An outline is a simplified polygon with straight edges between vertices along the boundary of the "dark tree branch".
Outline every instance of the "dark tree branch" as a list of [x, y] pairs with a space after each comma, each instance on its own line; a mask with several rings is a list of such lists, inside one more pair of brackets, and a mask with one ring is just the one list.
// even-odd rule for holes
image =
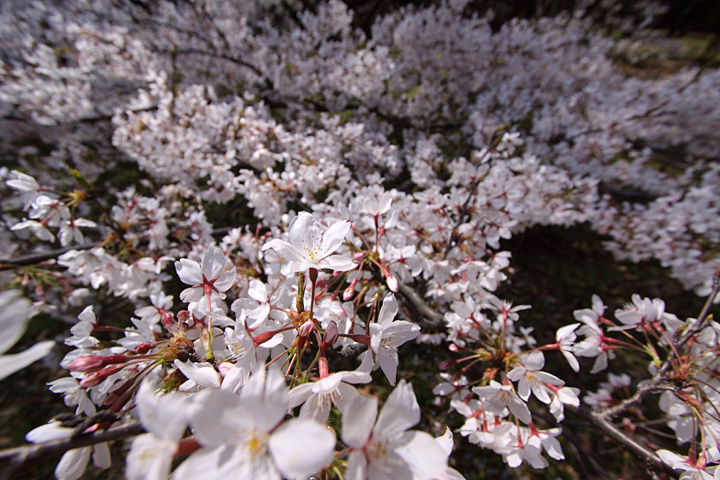
[[[665, 360], [650, 381], [638, 387], [634, 394], [630, 397], [611, 407], [605, 409], [600, 412], [605, 418], [611, 418], [620, 414], [626, 411], [632, 406], [638, 404], [646, 395], [657, 391], [664, 380], [665, 376], [672, 366], [672, 355]], [[697, 321], [674, 345], [675, 349], [679, 349], [685, 345], [687, 341], [702, 330], [706, 325], [709, 318], [709, 310], [720, 290], [720, 266], [713, 276], [713, 288], [699, 316]]]
[[17, 472], [20, 468], [33, 462], [46, 462], [50, 459], [57, 459], [69, 450], [95, 445], [100, 443], [123, 439], [144, 433], [144, 429], [139, 421], [134, 420], [129, 423], [101, 431], [69, 437], [65, 439], [8, 449], [0, 452], [0, 463], [6, 463], [10, 466], [3, 473], [0, 479], [13, 479], [13, 472]]
[[37, 264], [47, 260], [55, 259], [71, 250], [85, 250], [93, 248], [97, 246], [97, 244], [87, 244], [83, 245], [66, 247], [59, 249], [53, 250], [12, 258], [0, 259], [0, 269], [6, 266], [25, 266]]
[[673, 478], [677, 479], [681, 475], [668, 465], [650, 449], [640, 443], [634, 438], [624, 432], [610, 421], [604, 414], [592, 411], [583, 406], [575, 407], [565, 404], [565, 408], [586, 419], [618, 443], [641, 459], [648, 467], [652, 471], [666, 474]]
[[420, 296], [415, 290], [401, 282], [398, 282], [398, 293], [406, 307], [419, 318], [411, 318], [410, 320], [418, 324], [425, 333], [436, 332], [444, 332], [446, 329], [446, 323], [443, 316], [434, 311]]
[[328, 363], [330, 371], [334, 371], [347, 370], [353, 368], [352, 363], [360, 354], [367, 350], [367, 345], [355, 343], [345, 347], [341, 352], [333, 349], [328, 350], [326, 354], [328, 359]]

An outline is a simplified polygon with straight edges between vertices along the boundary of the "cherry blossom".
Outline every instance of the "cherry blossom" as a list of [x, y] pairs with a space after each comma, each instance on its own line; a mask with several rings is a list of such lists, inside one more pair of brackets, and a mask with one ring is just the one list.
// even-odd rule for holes
[[[213, 298], [225, 299], [225, 292], [235, 283], [236, 275], [235, 268], [228, 264], [223, 252], [216, 246], [209, 246], [203, 253], [201, 263], [186, 259], [181, 259], [174, 264], [181, 281], [192, 287], [181, 291], [180, 299], [186, 302], [198, 302], [204, 308], [208, 305], [206, 312], [211, 309], [210, 304]], [[202, 298], [207, 298], [207, 304], [199, 302]]]
[[309, 419], [294, 419], [282, 423], [289, 406], [289, 394], [281, 374], [275, 369], [270, 369], [266, 375], [263, 367], [257, 369], [240, 391], [239, 396], [223, 390], [207, 390], [202, 399], [203, 408], [195, 410], [190, 422], [203, 448], [191, 455], [173, 475], [179, 479], [194, 478], [198, 475], [208, 478], [223, 478], [229, 474], [274, 479], [309, 475], [327, 466], [332, 459], [335, 442], [333, 435], [318, 423]]
[[370, 324], [370, 350], [366, 353], [364, 358], [373, 358], [381, 368], [391, 385], [395, 385], [398, 362], [398, 347], [406, 342], [419, 336], [420, 326], [403, 320], [395, 320], [398, 310], [398, 303], [393, 293], [389, 293], [384, 300], [376, 322]]
[[301, 212], [291, 222], [288, 230], [289, 242], [281, 239], [274, 239], [268, 242], [263, 246], [263, 250], [274, 249], [291, 263], [290, 273], [305, 271], [310, 268], [319, 269], [325, 268], [340, 271], [351, 270], [355, 265], [349, 258], [338, 255], [333, 255], [342, 244], [351, 226], [349, 222], [339, 221], [324, 230], [318, 221], [308, 212]]
[[359, 395], [347, 406], [342, 425], [342, 439], [352, 449], [348, 461], [348, 478], [353, 480], [407, 478], [431, 479], [440, 477], [446, 471], [447, 457], [442, 447], [427, 433], [407, 430], [420, 421], [420, 410], [411, 386], [402, 380], [391, 393], [378, 416], [377, 399]]
[[[631, 22], [612, 14], [617, 2], [603, 2], [603, 16], [583, 4], [555, 17], [517, 19], [499, 24], [465, 0], [387, 10], [365, 17], [340, 0], [311, 2], [149, 2], [8, 0], [1, 10], [0, 149], [13, 166], [0, 168], [2, 281], [0, 354], [19, 341], [35, 310], [68, 323], [65, 357], [44, 359], [70, 371], [48, 384], [89, 428], [81, 438], [88, 441], [108, 425], [92, 417], [113, 412], [119, 425], [138, 420], [148, 432], [134, 439], [126, 461], [128, 478], [300, 478], [312, 475], [354, 478], [460, 478], [447, 464], [453, 437], [438, 420], [427, 425], [442, 437], [410, 430], [421, 418], [412, 386], [402, 379], [380, 411], [382, 375], [367, 387], [377, 398], [360, 393], [378, 367], [392, 386], [408, 372], [399, 371], [405, 345], [412, 340], [435, 352], [426, 358], [434, 405], [472, 446], [490, 449], [512, 467], [544, 468], [562, 459], [561, 430], [544, 419], [591, 415], [604, 438], [674, 449], [639, 454], [654, 472], [673, 467], [697, 477], [718, 476], [716, 405], [720, 402], [716, 356], [720, 327], [707, 312], [682, 320], [671, 313], [672, 302], [633, 295], [624, 308], [611, 301], [617, 322], [604, 317], [607, 308], [596, 294], [590, 307], [568, 314], [568, 325], [556, 325], [554, 342], [542, 343], [546, 325], [531, 325], [515, 299], [498, 296], [521, 271], [507, 246], [524, 231], [552, 225], [600, 233], [607, 251], [624, 261], [656, 261], [686, 288], [717, 302], [720, 172], [716, 126], [720, 123], [720, 71], [691, 61], [679, 68], [640, 76], [658, 31], [645, 29], [663, 5], [641, 1]], [[554, 370], [562, 355], [575, 372], [579, 357], [595, 358], [592, 375], [610, 369], [616, 350], [640, 367], [628, 374], [608, 373], [594, 393]], [[55, 474], [62, 479], [80, 477], [92, 454], [103, 468], [109, 464], [104, 443], [67, 451]], [[53, 345], [50, 340], [0, 359], [0, 378], [46, 355]], [[29, 440], [73, 439], [71, 429], [55, 421], [29, 433]], [[668, 428], [669, 441], [633, 423], [637, 414]]]

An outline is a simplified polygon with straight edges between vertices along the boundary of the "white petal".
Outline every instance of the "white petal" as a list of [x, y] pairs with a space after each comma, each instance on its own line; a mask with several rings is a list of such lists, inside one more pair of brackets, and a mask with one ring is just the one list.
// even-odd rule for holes
[[424, 479], [433, 479], [439, 477], [446, 470], [447, 464], [447, 456], [440, 445], [436, 442], [435, 438], [425, 432], [415, 431], [406, 432], [402, 437], [403, 445], [396, 449], [397, 454], [406, 462], [417, 478]]
[[402, 380], [389, 396], [380, 413], [373, 434], [380, 438], [391, 438], [405, 431], [418, 423], [421, 417], [420, 409], [411, 385], [403, 380]]
[[263, 251], [269, 249], [273, 249], [287, 261], [304, 262], [306, 260], [301, 250], [286, 241], [279, 239], [274, 239], [264, 244]]
[[452, 452], [454, 443], [453, 438], [453, 434], [449, 427], [446, 427], [445, 433], [441, 436], [435, 438], [435, 440], [445, 453], [448, 457]]
[[289, 407], [294, 408], [302, 404], [312, 395], [313, 391], [313, 383], [306, 383], [292, 389], [289, 394]]
[[188, 285], [199, 285], [203, 283], [202, 276], [202, 271], [200, 266], [197, 262], [187, 259], [181, 259], [175, 262], [175, 266], [178, 276], [182, 282]]
[[320, 258], [324, 258], [339, 248], [342, 244], [351, 226], [350, 222], [344, 221], [338, 221], [329, 227], [323, 236], [320, 254]]
[[140, 420], [147, 431], [153, 434], [158, 438], [176, 441], [181, 438], [186, 429], [187, 423], [185, 416], [186, 411], [185, 396], [172, 393], [160, 396], [155, 393], [149, 382], [143, 382], [136, 396], [136, 404], [138, 408]]
[[348, 457], [348, 464], [345, 472], [347, 480], [367, 480], [367, 460], [364, 454], [359, 451], [352, 451]]
[[316, 265], [318, 268], [327, 269], [344, 272], [345, 271], [351, 270], [356, 267], [356, 265], [351, 258], [344, 255], [333, 255], [324, 259]]
[[80, 478], [85, 471], [90, 458], [92, 448], [88, 447], [82, 447], [84, 448], [74, 449], [69, 451], [64, 454], [57, 466], [55, 470], [55, 475], [58, 480], [76, 480]]
[[51, 350], [56, 343], [53, 341], [43, 341], [20, 353], [7, 355], [0, 355], [0, 380], [24, 368], [34, 362], [46, 356]]
[[36, 428], [27, 433], [25, 437], [27, 441], [34, 443], [40, 443], [64, 439], [68, 438], [73, 432], [73, 428], [63, 427], [56, 421], [52, 421], [52, 422]]
[[333, 434], [321, 424], [309, 419], [294, 419], [286, 422], [273, 433], [268, 443], [270, 452], [278, 469], [285, 477], [292, 478], [303, 477], [321, 470], [330, 464], [334, 456], [335, 438]]
[[561, 352], [564, 356], [568, 362], [571, 367], [575, 372], [579, 372], [580, 370], [579, 362], [573, 354], [565, 350], [561, 350]]
[[177, 359], [174, 362], [175, 366], [189, 379], [192, 380], [199, 385], [208, 388], [219, 388], [222, 380], [219, 374], [211, 364], [207, 363], [194, 363], [189, 361], [184, 363]]
[[126, 478], [129, 480], [163, 480], [167, 478], [172, 462], [174, 450], [173, 445], [166, 441], [160, 440], [150, 434], [144, 434], [135, 438], [132, 443], [131, 449], [127, 457], [126, 466]]
[[518, 397], [512, 394], [511, 400], [508, 407], [512, 413], [522, 421], [527, 424], [531, 423], [532, 417], [530, 412], [525, 402], [524, 402]]
[[348, 410], [353, 413], [350, 415], [343, 415], [342, 420], [342, 439], [349, 447], [356, 448], [360, 448], [364, 446], [370, 436], [377, 415], [378, 403], [376, 398], [363, 395], [360, 395], [346, 406]]
[[390, 293], [384, 299], [379, 315], [377, 323], [382, 326], [386, 325], [393, 321], [398, 311], [398, 303], [396, 299], [394, 294]]
[[93, 451], [93, 462], [95, 466], [104, 469], [110, 468], [111, 464], [111, 458], [108, 443], [99, 443], [94, 446]]

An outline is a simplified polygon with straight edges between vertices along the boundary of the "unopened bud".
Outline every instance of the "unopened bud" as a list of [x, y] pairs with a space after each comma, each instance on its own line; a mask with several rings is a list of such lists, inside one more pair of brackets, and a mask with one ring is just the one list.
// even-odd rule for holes
[[95, 386], [99, 384], [103, 381], [109, 376], [121, 370], [125, 365], [111, 365], [106, 367], [99, 371], [86, 375], [78, 384], [83, 388], [87, 388]]
[[151, 349], [157, 345], [153, 343], [143, 343], [138, 345], [135, 348], [135, 352], [139, 354], [144, 354], [148, 352]]
[[128, 357], [125, 355], [118, 355], [100, 356], [91, 355], [89, 356], [80, 356], [74, 360], [69, 365], [67, 369], [78, 372], [96, 372], [107, 365], [119, 363], [127, 361]]
[[324, 356], [319, 358], [318, 369], [319, 367], [319, 375], [321, 379], [326, 377], [329, 376], [329, 367], [327, 359]]
[[338, 329], [337, 325], [335, 321], [331, 321], [328, 326], [325, 332], [324, 338], [324, 342], [326, 347], [330, 347], [334, 345], [338, 338]]
[[161, 321], [164, 327], [168, 330], [174, 330], [174, 318], [172, 314], [173, 313], [166, 313], [161, 316]]
[[351, 299], [353, 297], [354, 293], [354, 282], [346, 288], [343, 293], [343, 301], [347, 301]]
[[260, 334], [254, 337], [253, 338], [253, 342], [255, 347], [256, 347], [268, 341], [278, 334], [278, 331], [269, 331]]
[[306, 322], [302, 324], [298, 331], [298, 335], [303, 338], [309, 338], [312, 333], [315, 329], [315, 324], [313, 320], [307, 320]]
[[455, 364], [456, 364], [456, 361], [452, 360], [448, 360], [440, 363], [438, 368], [442, 371], [446, 370]]
[[358, 262], [362, 261], [365, 257], [367, 255], [363, 252], [356, 252], [354, 255], [354, 260]]
[[80, 356], [74, 360], [68, 365], [68, 369], [72, 371], [83, 372], [93, 372], [99, 370], [105, 366], [105, 362], [102, 356]]

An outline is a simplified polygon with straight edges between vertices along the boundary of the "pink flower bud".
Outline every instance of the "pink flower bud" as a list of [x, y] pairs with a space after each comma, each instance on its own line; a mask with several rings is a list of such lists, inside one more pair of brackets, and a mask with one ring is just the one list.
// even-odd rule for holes
[[105, 362], [103, 356], [79, 356], [68, 365], [68, 369], [72, 371], [83, 372], [91, 372], [99, 370], [105, 366]]
[[444, 361], [440, 363], [438, 368], [442, 371], [446, 370], [457, 363], [456, 361], [452, 360], [447, 360], [449, 361]]
[[315, 329], [315, 324], [313, 320], [308, 320], [299, 328], [298, 333], [299, 336], [304, 338], [308, 338], [312, 333]]
[[161, 321], [164, 327], [169, 330], [174, 330], [173, 326], [174, 320], [173, 315], [170, 313], [166, 313], [161, 316]]
[[335, 321], [331, 321], [327, 328], [325, 332], [324, 338], [324, 342], [326, 347], [330, 347], [337, 341], [338, 335], [338, 329], [337, 325]]
[[345, 289], [343, 293], [343, 301], [347, 301], [351, 299], [353, 297], [354, 293], [354, 281], [353, 284], [352, 284]]
[[278, 333], [278, 331], [269, 331], [260, 334], [257, 336], [253, 337], [253, 342], [255, 347], [256, 347], [268, 341]]
[[365, 257], [367, 255], [363, 252], [358, 252], [354, 254], [354, 260], [358, 262], [362, 261]]
[[318, 369], [319, 367], [319, 375], [321, 379], [326, 377], [329, 376], [329, 367], [327, 359], [324, 356], [319, 358]]
[[103, 381], [109, 376], [119, 371], [124, 368], [124, 365], [111, 365], [106, 367], [99, 371], [94, 372], [87, 375], [78, 383], [83, 388], [87, 388], [95, 386], [99, 384]]
[[80, 372], [95, 372], [107, 365], [121, 363], [127, 361], [129, 357], [124, 355], [95, 356], [91, 355], [89, 356], [81, 356], [75, 359], [68, 367], [69, 370]]
[[139, 354], [144, 354], [157, 345], [156, 343], [144, 343], [137, 345], [135, 348], [135, 352]]

